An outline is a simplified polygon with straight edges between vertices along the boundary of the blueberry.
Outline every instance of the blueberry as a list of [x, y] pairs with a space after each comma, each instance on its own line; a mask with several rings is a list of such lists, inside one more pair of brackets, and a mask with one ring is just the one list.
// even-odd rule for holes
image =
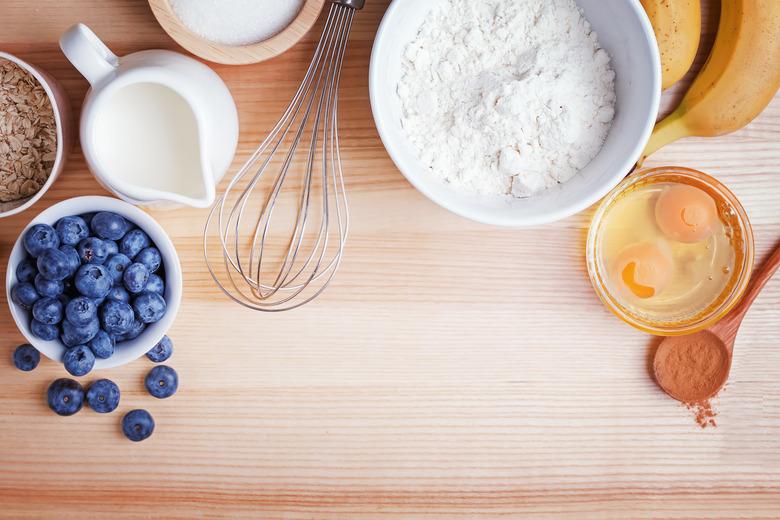
[[95, 301], [90, 298], [82, 296], [73, 299], [68, 304], [65, 310], [65, 316], [70, 323], [76, 326], [85, 326], [96, 319], [98, 307]]
[[146, 233], [139, 229], [134, 229], [126, 234], [122, 239], [120, 243], [120, 252], [133, 259], [142, 250], [150, 246], [151, 245], [151, 241]]
[[70, 262], [67, 255], [58, 249], [50, 248], [40, 253], [37, 259], [37, 265], [39, 274], [48, 279], [61, 281], [70, 275]]
[[37, 274], [37, 269], [36, 265], [34, 261], [28, 257], [23, 260], [17, 265], [16, 272], [17, 281], [23, 283], [32, 283], [35, 278]]
[[32, 319], [30, 327], [31, 328], [31, 332], [35, 337], [45, 341], [54, 341], [59, 335], [59, 327], [55, 325], [48, 325], [40, 322], [34, 319]]
[[127, 341], [132, 340], [138, 337], [146, 328], [146, 324], [139, 320], [135, 319], [132, 326], [126, 333], [118, 335], [115, 338], [117, 342]]
[[64, 416], [69, 416], [75, 414], [82, 408], [85, 396], [83, 387], [78, 382], [71, 379], [62, 378], [53, 382], [49, 387], [47, 393], [47, 399], [50, 409], [59, 415]]
[[138, 263], [133, 263], [125, 269], [125, 272], [123, 278], [125, 288], [131, 293], [139, 293], [143, 291], [148, 281], [149, 275], [150, 273], [145, 265]]
[[48, 297], [37, 300], [33, 307], [32, 313], [35, 320], [48, 325], [54, 325], [59, 323], [62, 321], [64, 312], [62, 304], [58, 299]]
[[103, 330], [99, 330], [95, 337], [86, 344], [92, 351], [96, 358], [103, 359], [109, 358], [114, 353], [114, 340], [108, 333]]
[[156, 363], [164, 362], [173, 354], [173, 343], [167, 335], [166, 335], [150, 350], [146, 354], [147, 358]]
[[78, 291], [83, 295], [88, 297], [97, 299], [104, 298], [108, 293], [112, 285], [112, 279], [107, 269], [101, 265], [87, 264], [80, 267], [75, 276], [75, 285]]
[[32, 284], [28, 283], [19, 283], [12, 288], [11, 295], [12, 301], [24, 310], [31, 310], [33, 305], [40, 297], [40, 296]]
[[77, 345], [66, 350], [63, 356], [63, 363], [66, 369], [71, 375], [79, 377], [88, 374], [94, 366], [95, 361], [95, 357], [92, 351], [85, 345]]
[[159, 275], [155, 274], [151, 274], [148, 279], [146, 287], [144, 288], [145, 292], [155, 293], [160, 295], [164, 295], [165, 287], [164, 283], [162, 279]]
[[100, 323], [97, 318], [85, 325], [79, 326], [74, 325], [67, 320], [62, 321], [62, 328], [61, 341], [68, 347], [74, 347], [78, 345], [82, 345], [87, 343], [95, 337], [100, 329]]
[[160, 267], [162, 263], [161, 255], [158, 249], [154, 247], [147, 247], [139, 252], [137, 256], [134, 258], [134, 262], [140, 263], [146, 266], [150, 273], [156, 272]]
[[166, 303], [163, 297], [156, 293], [143, 293], [133, 301], [133, 309], [140, 320], [147, 324], [159, 322], [165, 314], [166, 310]]
[[13, 361], [16, 367], [17, 368], [22, 371], [31, 371], [36, 368], [40, 361], [40, 354], [31, 344], [23, 344], [16, 348], [13, 354]]
[[178, 387], [178, 376], [176, 372], [173, 368], [163, 365], [152, 367], [145, 379], [145, 385], [150, 395], [159, 399], [167, 398], [175, 394]]
[[155, 427], [154, 421], [151, 415], [148, 411], [141, 409], [134, 409], [123, 416], [122, 425], [124, 435], [130, 440], [135, 442], [139, 442], [151, 436]]
[[104, 330], [108, 333], [114, 335], [121, 335], [127, 333], [133, 325], [135, 318], [133, 308], [127, 303], [111, 300], [104, 303], [100, 308], [99, 314], [101, 323]]
[[90, 228], [91, 230], [91, 223], [93, 219], [96, 214], [96, 212], [88, 212], [83, 214], [79, 215], [86, 223]]
[[77, 250], [73, 246], [67, 245], [63, 245], [58, 249], [66, 255], [68, 263], [68, 277], [72, 277], [80, 266], [81, 264], [81, 259]]
[[112, 300], [126, 303], [130, 303], [131, 298], [130, 295], [124, 287], [120, 286], [113, 286], [109, 292], [106, 297], [106, 300]]
[[23, 240], [23, 244], [28, 253], [33, 257], [38, 257], [38, 255], [47, 249], [59, 247], [59, 239], [56, 232], [53, 227], [45, 224], [36, 224], [29, 229], [24, 235]]
[[108, 256], [108, 249], [104, 241], [95, 237], [89, 237], [79, 242], [77, 248], [76, 248], [82, 262], [86, 264], [103, 264]]
[[98, 212], [93, 218], [91, 222], [92, 231], [100, 238], [111, 240], [119, 240], [125, 235], [129, 227], [128, 223], [122, 216], [109, 212]]
[[56, 297], [60, 295], [64, 292], [64, 282], [57, 280], [48, 280], [39, 273], [35, 278], [34, 285], [36, 290], [41, 297]]
[[109, 413], [113, 411], [118, 407], [120, 399], [120, 392], [119, 388], [113, 381], [106, 379], [99, 379], [90, 385], [86, 393], [86, 399], [89, 406], [93, 410], [98, 413]]
[[56, 223], [55, 228], [61, 244], [74, 246], [89, 235], [89, 229], [87, 224], [83, 218], [76, 216], [69, 216], [61, 219]]
[[119, 252], [119, 248], [117, 242], [112, 240], [104, 240], [108, 254], [109, 258], [112, 255], [116, 254]]
[[120, 253], [110, 256], [104, 265], [108, 270], [115, 286], [122, 283], [124, 273], [126, 269], [133, 262], [126, 255]]

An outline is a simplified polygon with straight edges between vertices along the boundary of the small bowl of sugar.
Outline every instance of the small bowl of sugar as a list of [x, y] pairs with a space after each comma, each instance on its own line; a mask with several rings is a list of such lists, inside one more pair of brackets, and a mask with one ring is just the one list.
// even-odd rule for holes
[[161, 26], [177, 43], [195, 55], [209, 61], [224, 64], [248, 64], [264, 61], [283, 53], [297, 43], [315, 23], [326, 0], [149, 0], [150, 7]]

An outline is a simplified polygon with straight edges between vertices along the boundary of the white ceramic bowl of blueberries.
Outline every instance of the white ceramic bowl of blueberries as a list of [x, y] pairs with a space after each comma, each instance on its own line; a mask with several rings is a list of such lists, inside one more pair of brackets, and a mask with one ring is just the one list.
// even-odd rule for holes
[[45, 210], [29, 223], [12, 249], [6, 276], [7, 297], [13, 318], [25, 338], [45, 356], [64, 363], [70, 351], [68, 371], [77, 376], [84, 375], [92, 369], [110, 368], [128, 363], [142, 356], [160, 341], [174, 322], [181, 301], [182, 279], [180, 262], [172, 242], [160, 225], [144, 211], [117, 199], [98, 196], [88, 196], [68, 199]]

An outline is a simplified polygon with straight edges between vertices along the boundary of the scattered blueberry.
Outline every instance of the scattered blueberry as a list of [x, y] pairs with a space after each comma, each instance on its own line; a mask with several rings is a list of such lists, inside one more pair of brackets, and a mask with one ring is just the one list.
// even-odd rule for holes
[[78, 345], [82, 345], [87, 343], [95, 337], [100, 328], [100, 321], [96, 318], [86, 325], [78, 326], [71, 324], [69, 320], [64, 320], [61, 325], [62, 329], [61, 340], [68, 347], [74, 347]]
[[36, 368], [40, 361], [40, 354], [31, 344], [23, 344], [16, 348], [13, 354], [13, 360], [16, 367], [17, 368], [22, 371], [31, 371]]
[[109, 258], [112, 255], [119, 253], [119, 248], [117, 242], [112, 240], [104, 240], [108, 254]]
[[104, 265], [108, 270], [114, 285], [121, 284], [123, 280], [123, 276], [126, 269], [133, 262], [125, 254], [117, 253], [110, 256]]
[[78, 382], [71, 379], [62, 378], [53, 382], [49, 387], [47, 393], [47, 399], [49, 407], [57, 414], [63, 416], [69, 416], [75, 414], [82, 408], [85, 396], [83, 387]]
[[129, 293], [127, 291], [123, 286], [113, 286], [109, 292], [106, 297], [106, 300], [111, 300], [118, 301], [126, 303], [130, 303], [131, 298]]
[[75, 285], [78, 291], [85, 296], [98, 299], [103, 298], [107, 295], [112, 285], [112, 279], [107, 269], [101, 265], [87, 264], [80, 267], [75, 276]]
[[59, 335], [59, 328], [55, 325], [48, 325], [40, 322], [34, 319], [32, 319], [30, 326], [32, 335], [44, 341], [54, 341]]
[[96, 235], [101, 238], [111, 240], [118, 240], [124, 237], [129, 227], [129, 223], [122, 216], [109, 212], [98, 212], [93, 218], [91, 222], [91, 228]]
[[166, 335], [151, 349], [146, 354], [147, 358], [156, 363], [163, 362], [170, 358], [173, 352], [173, 341]]
[[76, 249], [81, 259], [82, 263], [89, 264], [103, 264], [108, 256], [108, 249], [105, 242], [99, 238], [95, 237], [89, 237], [79, 242]]
[[61, 219], [56, 223], [55, 228], [61, 244], [73, 246], [77, 244], [83, 239], [89, 237], [89, 229], [87, 224], [83, 218], [76, 216], [68, 216]]
[[103, 330], [99, 330], [95, 337], [86, 344], [92, 351], [96, 358], [102, 359], [106, 359], [113, 355], [115, 343], [113, 337]]
[[64, 292], [64, 282], [59, 280], [50, 280], [44, 277], [40, 273], [36, 275], [34, 282], [34, 286], [36, 290], [41, 297], [56, 297], [60, 295]]
[[26, 258], [17, 265], [16, 272], [17, 281], [23, 283], [32, 283], [37, 275], [37, 268], [34, 261], [29, 258]]
[[68, 277], [73, 276], [81, 264], [81, 259], [77, 250], [73, 246], [67, 245], [60, 246], [60, 250], [66, 255], [68, 263]]
[[159, 399], [167, 398], [175, 394], [178, 387], [178, 375], [174, 369], [165, 365], [160, 365], [152, 368], [147, 375], [145, 379], [145, 385], [150, 395]]
[[88, 374], [94, 366], [95, 361], [95, 357], [92, 351], [85, 345], [78, 345], [66, 350], [63, 356], [63, 363], [66, 369], [71, 375], [79, 377]]
[[65, 310], [65, 314], [68, 321], [75, 326], [83, 326], [88, 324], [96, 319], [98, 307], [93, 299], [81, 296], [70, 301]]
[[70, 274], [69, 269], [70, 263], [67, 255], [58, 249], [50, 248], [40, 253], [37, 259], [37, 265], [39, 274], [48, 279], [53, 280], [63, 280]]
[[64, 310], [61, 301], [55, 298], [48, 297], [37, 300], [33, 307], [32, 313], [35, 320], [48, 325], [54, 325], [60, 323], [63, 318]]
[[86, 399], [88, 404], [91, 409], [98, 413], [109, 413], [113, 411], [118, 407], [120, 399], [120, 392], [119, 388], [113, 381], [106, 379], [99, 379], [90, 385], [86, 393]]
[[160, 294], [148, 292], [140, 295], [133, 302], [133, 309], [140, 320], [147, 324], [158, 322], [165, 314], [166, 310], [166, 303], [164, 298]]
[[23, 244], [28, 253], [33, 257], [38, 257], [38, 255], [47, 249], [59, 247], [59, 239], [57, 234], [53, 227], [45, 224], [36, 224], [29, 229], [24, 235]]
[[150, 273], [156, 272], [159, 268], [162, 262], [161, 254], [157, 248], [153, 247], [147, 247], [139, 252], [138, 255], [134, 258], [134, 262], [142, 264], [146, 266]]
[[99, 314], [102, 327], [108, 333], [114, 335], [121, 335], [127, 333], [133, 325], [135, 318], [133, 308], [127, 303], [111, 300], [104, 303], [100, 308]]
[[159, 275], [155, 274], [151, 274], [144, 289], [145, 292], [149, 292], [158, 294], [163, 296], [165, 291], [165, 285], [162, 279]]
[[40, 296], [33, 285], [29, 283], [19, 283], [12, 288], [11, 295], [12, 301], [24, 310], [31, 310], [33, 305], [40, 297]]
[[134, 409], [123, 416], [122, 425], [124, 435], [130, 440], [135, 442], [139, 442], [151, 436], [155, 427], [154, 421], [151, 415], [148, 411], [141, 409]]
[[151, 245], [151, 241], [146, 233], [139, 229], [134, 229], [126, 234], [122, 239], [120, 243], [120, 252], [132, 259], [139, 254], [141, 250], [150, 246]]
[[150, 273], [145, 265], [138, 263], [133, 263], [125, 269], [125, 272], [123, 278], [125, 288], [131, 293], [139, 293], [143, 291], [148, 281], [149, 275]]

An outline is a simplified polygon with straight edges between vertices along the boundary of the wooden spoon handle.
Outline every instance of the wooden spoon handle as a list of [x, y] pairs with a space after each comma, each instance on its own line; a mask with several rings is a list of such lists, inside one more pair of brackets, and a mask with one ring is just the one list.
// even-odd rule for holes
[[739, 303], [729, 314], [724, 321], [734, 322], [739, 323], [747, 312], [755, 299], [780, 266], [780, 246], [777, 246], [769, 257], [759, 269], [758, 271], [754, 272], [748, 287], [743, 297]]

